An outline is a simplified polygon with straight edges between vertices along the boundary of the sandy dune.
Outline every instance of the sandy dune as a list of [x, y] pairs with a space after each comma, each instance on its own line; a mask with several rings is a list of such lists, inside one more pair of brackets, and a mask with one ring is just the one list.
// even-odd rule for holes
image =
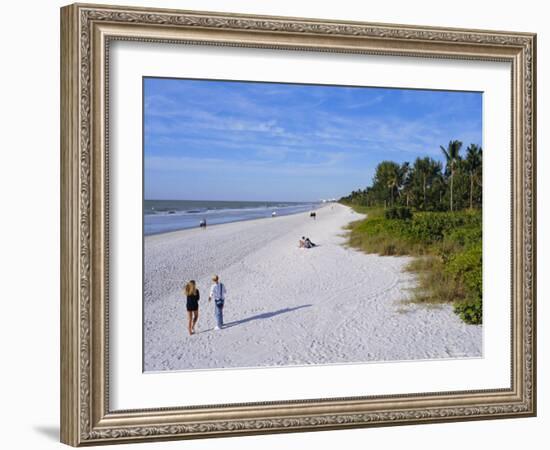
[[[207, 228], [180, 231], [145, 237], [144, 304], [144, 367], [146, 371], [312, 364], [465, 357], [480, 357], [482, 352], [482, 327], [463, 324], [449, 306], [425, 307], [407, 303], [408, 289], [415, 284], [414, 276], [402, 270], [410, 258], [367, 255], [346, 247], [343, 226], [362, 217], [343, 205], [335, 204], [319, 209], [316, 221], [304, 214], [226, 224]], [[187, 332], [187, 316], [182, 288], [185, 280], [196, 279], [202, 296], [197, 335], [189, 336]], [[213, 304], [207, 301], [211, 276], [214, 272], [219, 274], [228, 291], [224, 315], [226, 328], [214, 332]], [[313, 249], [298, 249], [297, 242], [301, 235], [307, 235], [320, 246]]]

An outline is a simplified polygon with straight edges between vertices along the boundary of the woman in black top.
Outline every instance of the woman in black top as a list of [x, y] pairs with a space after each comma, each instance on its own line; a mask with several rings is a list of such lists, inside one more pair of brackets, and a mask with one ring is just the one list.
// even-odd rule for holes
[[186, 308], [188, 312], [188, 330], [190, 335], [194, 334], [195, 330], [194, 329], [196, 324], [198, 320], [198, 302], [200, 298], [200, 294], [198, 289], [196, 288], [196, 284], [194, 280], [190, 280], [185, 287], [185, 293], [187, 300]]

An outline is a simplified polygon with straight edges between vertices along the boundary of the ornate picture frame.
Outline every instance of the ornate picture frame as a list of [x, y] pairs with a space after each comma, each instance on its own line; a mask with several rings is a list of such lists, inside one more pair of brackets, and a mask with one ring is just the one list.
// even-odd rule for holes
[[[292, 432], [362, 427], [535, 416], [536, 409], [536, 35], [529, 33], [441, 28], [203, 12], [75, 4], [61, 8], [61, 441], [73, 446], [285, 432]], [[109, 152], [108, 69], [110, 44], [117, 40], [309, 51], [457, 59], [472, 61], [503, 61], [511, 63], [512, 133], [512, 225], [511, 386], [507, 389], [421, 393], [399, 395], [320, 399], [246, 403], [114, 411], [109, 407], [109, 238]]]

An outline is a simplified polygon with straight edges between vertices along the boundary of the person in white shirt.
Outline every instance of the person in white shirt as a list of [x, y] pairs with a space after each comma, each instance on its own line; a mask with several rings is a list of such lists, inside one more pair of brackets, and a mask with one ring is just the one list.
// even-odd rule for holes
[[219, 281], [218, 275], [214, 275], [212, 278], [213, 284], [210, 289], [209, 302], [214, 298], [215, 308], [215, 315], [217, 324], [215, 328], [217, 330], [223, 328], [223, 311], [226, 293], [226, 289], [224, 284]]

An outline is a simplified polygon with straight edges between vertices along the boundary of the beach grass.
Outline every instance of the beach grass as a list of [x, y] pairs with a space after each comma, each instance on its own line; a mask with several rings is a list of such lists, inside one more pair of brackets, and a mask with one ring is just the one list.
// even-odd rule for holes
[[354, 211], [368, 215], [365, 219], [354, 222], [349, 225], [348, 245], [367, 253], [374, 253], [384, 256], [410, 255], [416, 257], [405, 269], [417, 275], [418, 283], [413, 290], [412, 302], [427, 304], [449, 303], [454, 306], [454, 311], [468, 324], [482, 324], [482, 288], [481, 211], [473, 210], [453, 212], [413, 212], [411, 219], [388, 219], [384, 208], [371, 208], [353, 205]]

